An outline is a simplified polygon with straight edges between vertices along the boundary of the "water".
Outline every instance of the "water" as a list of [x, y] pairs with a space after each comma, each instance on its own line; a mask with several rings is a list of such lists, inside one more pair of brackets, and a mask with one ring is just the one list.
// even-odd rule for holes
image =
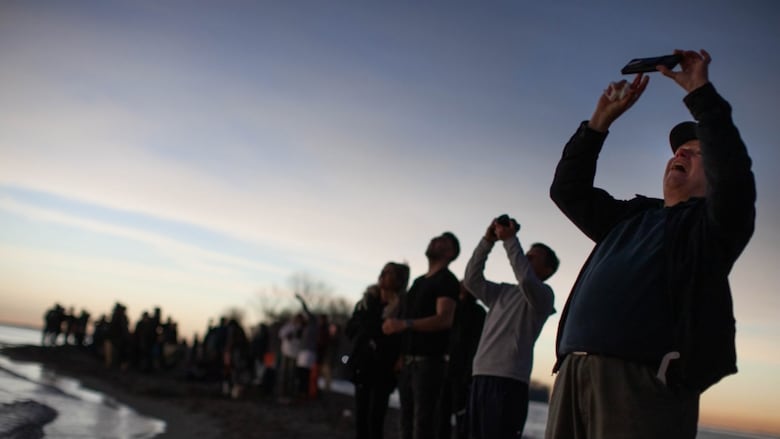
[[[42, 423], [49, 419], [46, 406], [57, 412], [54, 420], [42, 426], [45, 437], [64, 438], [138, 439], [151, 438], [165, 431], [165, 422], [139, 415], [130, 408], [105, 395], [82, 387], [78, 381], [60, 376], [38, 364], [15, 362], [0, 354], [0, 402], [4, 407], [0, 421], [0, 436], [4, 436], [11, 427], [21, 422], [31, 424]], [[0, 347], [23, 344], [39, 345], [40, 341], [40, 331], [0, 325]]]

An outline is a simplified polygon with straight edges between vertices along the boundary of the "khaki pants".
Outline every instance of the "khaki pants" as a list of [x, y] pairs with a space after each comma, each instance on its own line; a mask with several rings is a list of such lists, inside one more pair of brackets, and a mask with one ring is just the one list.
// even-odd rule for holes
[[672, 391], [656, 378], [655, 371], [648, 366], [611, 357], [571, 354], [565, 358], [556, 378], [550, 403], [545, 439], [641, 439], [645, 438], [684, 439], [695, 439], [697, 430], [699, 397], [698, 392], [682, 391]]

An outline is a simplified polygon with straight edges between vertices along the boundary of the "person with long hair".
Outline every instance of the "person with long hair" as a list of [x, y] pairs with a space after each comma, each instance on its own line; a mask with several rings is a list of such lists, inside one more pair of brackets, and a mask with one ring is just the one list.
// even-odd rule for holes
[[356, 306], [352, 316], [347, 324], [346, 333], [353, 343], [353, 347], [348, 364], [352, 372], [352, 379], [355, 385], [356, 431], [358, 439], [382, 439], [384, 431], [384, 421], [387, 410], [389, 397], [396, 386], [396, 372], [400, 350], [400, 334], [385, 335], [382, 331], [382, 324], [385, 319], [397, 317], [400, 301], [408, 284], [410, 270], [408, 265], [390, 262], [383, 267], [379, 276], [378, 283], [370, 286]]

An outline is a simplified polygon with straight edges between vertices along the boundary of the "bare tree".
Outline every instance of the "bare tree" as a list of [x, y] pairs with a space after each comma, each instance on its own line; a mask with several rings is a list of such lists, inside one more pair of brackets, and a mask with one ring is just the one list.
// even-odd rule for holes
[[253, 307], [258, 313], [261, 319], [272, 322], [291, 313], [290, 308], [291, 304], [290, 300], [284, 297], [292, 295], [289, 292], [280, 290], [276, 285], [271, 287], [258, 290], [254, 297]]
[[325, 282], [314, 278], [306, 272], [296, 272], [288, 280], [288, 288], [283, 289], [274, 285], [269, 289], [261, 289], [256, 293], [253, 305], [263, 319], [271, 322], [286, 318], [293, 314], [300, 312], [300, 305], [294, 297], [299, 294], [305, 301], [308, 307], [312, 312], [333, 315], [342, 312], [347, 302], [344, 298], [332, 298], [332, 288]]
[[334, 323], [345, 324], [352, 313], [353, 305], [350, 301], [342, 297], [336, 297], [328, 302], [325, 311]]
[[322, 311], [329, 300], [332, 290], [325, 282], [314, 279], [308, 274], [304, 272], [300, 272], [292, 275], [289, 280], [291, 291], [294, 295], [298, 295], [302, 297], [313, 312]]

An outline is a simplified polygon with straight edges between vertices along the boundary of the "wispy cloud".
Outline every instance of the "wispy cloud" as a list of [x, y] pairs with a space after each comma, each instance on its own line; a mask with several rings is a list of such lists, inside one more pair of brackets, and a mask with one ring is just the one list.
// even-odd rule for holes
[[19, 215], [31, 220], [53, 223], [74, 227], [91, 232], [119, 237], [146, 244], [160, 252], [182, 269], [221, 277], [224, 281], [230, 277], [223, 277], [236, 270], [255, 270], [259, 272], [269, 272], [279, 274], [288, 273], [287, 269], [261, 261], [251, 260], [201, 248], [163, 236], [138, 229], [129, 228], [81, 217], [50, 209], [43, 208], [17, 201], [8, 196], [2, 196], [0, 200], [0, 209]]

